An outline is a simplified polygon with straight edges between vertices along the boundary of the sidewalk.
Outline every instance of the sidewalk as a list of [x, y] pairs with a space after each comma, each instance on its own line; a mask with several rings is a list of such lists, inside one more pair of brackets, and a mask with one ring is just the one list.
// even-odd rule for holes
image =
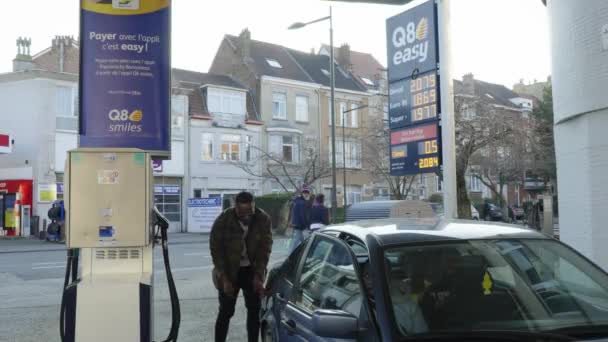
[[[52, 251], [66, 250], [65, 243], [51, 242], [34, 238], [12, 238], [10, 239], [0, 239], [0, 254], [7, 253], [39, 252]], [[170, 245], [189, 244], [206, 243], [208, 241], [209, 234], [194, 233], [169, 233], [168, 238]]]

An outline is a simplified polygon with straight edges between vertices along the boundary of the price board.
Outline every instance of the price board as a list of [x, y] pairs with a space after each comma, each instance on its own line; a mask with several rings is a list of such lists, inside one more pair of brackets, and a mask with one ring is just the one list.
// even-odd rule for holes
[[389, 87], [389, 123], [391, 129], [398, 129], [410, 125], [432, 120], [437, 120], [439, 105], [439, 85], [437, 73], [434, 69], [433, 71], [420, 75], [414, 79], [412, 78], [393, 83]]
[[439, 61], [438, 54], [436, 21], [437, 9], [434, 1], [430, 0], [409, 9], [402, 13], [387, 20], [387, 33], [389, 88], [389, 103], [390, 153], [391, 175], [397, 176], [439, 172], [442, 166], [440, 120], [441, 113], [440, 92], [440, 79], [437, 66]]
[[405, 175], [432, 172], [437, 172], [441, 164], [440, 148], [440, 137], [438, 127], [436, 123], [423, 124], [407, 127], [402, 129], [393, 131], [390, 138], [391, 147], [390, 151], [391, 155], [391, 174], [396, 175]]

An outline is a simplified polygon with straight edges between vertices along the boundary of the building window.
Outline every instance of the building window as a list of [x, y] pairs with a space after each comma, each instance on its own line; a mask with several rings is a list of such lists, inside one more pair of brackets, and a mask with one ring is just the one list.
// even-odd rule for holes
[[479, 178], [474, 175], [470, 175], [469, 178], [469, 190], [473, 192], [481, 192], [481, 183], [479, 179]]
[[364, 83], [368, 86], [373, 86], [375, 85], [373, 81], [372, 81], [368, 78], [364, 77], [360, 78], [362, 79]]
[[273, 119], [278, 119], [285, 120], [287, 119], [287, 115], [286, 102], [287, 102], [286, 95], [285, 93], [275, 93], [277, 92], [273, 93], [273, 104], [272, 109]]
[[202, 147], [201, 159], [204, 161], [211, 161], [214, 159], [213, 152], [213, 134], [209, 133], [202, 133], [201, 138], [201, 149]]
[[274, 157], [282, 160], [289, 163], [298, 163], [300, 158], [299, 157], [299, 137], [295, 136], [269, 135], [269, 151]]
[[253, 153], [252, 149], [253, 145], [253, 137], [254, 136], [249, 135], [245, 136], [245, 147], [246, 161], [248, 162], [252, 161], [253, 157]]
[[[350, 141], [348, 140], [344, 142], [341, 140], [336, 140], [336, 167], [344, 167], [344, 161], [346, 164], [346, 168], [359, 169], [362, 167], [361, 160], [362, 156], [361, 149], [361, 143], [356, 141]], [[330, 161], [332, 152], [331, 144], [329, 144], [329, 154]], [[346, 155], [343, 155], [344, 151], [346, 151]]]
[[181, 184], [155, 184], [154, 189], [154, 201], [156, 206], [163, 215], [171, 222], [181, 222]]
[[221, 137], [221, 160], [228, 161], [237, 161], [240, 159], [239, 156], [240, 151], [241, 135], [226, 134], [222, 134]]
[[294, 144], [293, 137], [289, 136], [283, 136], [282, 143], [282, 150], [283, 160], [287, 162], [294, 162]]
[[[338, 126], [342, 126], [344, 123], [344, 116], [349, 113], [345, 113], [346, 109], [347, 111], [347, 104], [344, 102], [340, 102], [339, 110], [337, 119], [337, 124]], [[346, 126], [347, 127], [348, 127], [347, 123]]]
[[359, 107], [359, 106], [360, 105], [352, 103], [354, 104], [351, 104], [350, 119], [350, 127], [357, 128], [358, 126], [359, 119], [358, 114], [358, 109], [355, 109]]
[[329, 98], [328, 101], [328, 125], [331, 126], [332, 126], [332, 113], [332, 109], [331, 104], [332, 106], [331, 98]]
[[172, 116], [171, 120], [172, 126], [172, 134], [175, 136], [184, 136], [184, 118], [187, 114], [187, 108], [186, 96], [182, 95], [173, 95], [171, 100]]
[[308, 97], [304, 96], [303, 96], [296, 96], [296, 121], [304, 122], [308, 122], [309, 120], [309, 111], [308, 104], [309, 106]]
[[463, 109], [462, 113], [463, 119], [470, 120], [475, 119], [476, 115], [476, 111], [474, 106], [464, 105], [463, 104]]
[[266, 61], [269, 65], [275, 68], [281, 69], [282, 67], [282, 66], [277, 60], [273, 59], [271, 59], [267, 58]]
[[362, 193], [362, 189], [361, 186], [347, 186], [347, 200], [348, 200], [347, 204], [350, 205], [360, 202], [361, 202]]
[[77, 116], [77, 98], [76, 94], [77, 94], [76, 88], [72, 87], [64, 86], [56, 86], [56, 97], [55, 106], [57, 116], [72, 117]]
[[207, 93], [207, 105], [209, 113], [221, 113], [239, 115], [245, 116], [246, 112], [246, 96], [245, 92], [224, 89], [208, 88]]
[[202, 190], [200, 189], [194, 189], [194, 198], [201, 198], [202, 196]]

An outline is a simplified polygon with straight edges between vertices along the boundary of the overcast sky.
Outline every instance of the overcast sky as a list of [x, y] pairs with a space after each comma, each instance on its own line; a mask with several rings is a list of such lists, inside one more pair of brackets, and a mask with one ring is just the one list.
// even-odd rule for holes
[[[545, 80], [550, 72], [549, 38], [547, 12], [540, 0], [452, 0], [452, 31], [454, 78], [460, 78], [465, 73], [472, 72], [477, 79], [511, 86], [521, 78], [530, 81], [534, 79]], [[322, 22], [299, 30], [289, 31], [285, 28], [295, 21], [306, 21], [327, 15], [330, 2], [315, 0], [173, 0], [172, 57], [173, 66], [203, 72], [207, 71], [224, 34], [237, 34], [245, 27], [249, 28], [253, 39], [270, 42], [305, 51], [317, 50], [322, 43], [328, 43], [328, 24]], [[11, 72], [11, 62], [16, 53], [15, 40], [20, 36], [32, 37], [32, 54], [50, 46], [52, 37], [56, 35], [69, 35], [78, 36], [78, 0], [23, 0], [19, 1], [6, 1], [0, 14], [0, 72]], [[399, 6], [333, 3], [335, 44], [349, 43], [353, 50], [372, 53], [382, 64], [386, 65], [385, 19], [401, 12], [408, 6]]]

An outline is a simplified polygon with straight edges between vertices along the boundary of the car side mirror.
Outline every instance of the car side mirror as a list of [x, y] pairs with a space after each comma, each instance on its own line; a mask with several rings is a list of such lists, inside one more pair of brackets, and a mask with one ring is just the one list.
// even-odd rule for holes
[[349, 313], [339, 310], [330, 310], [320, 309], [314, 311], [312, 318], [312, 331], [317, 335], [321, 337], [337, 339], [354, 339], [357, 337], [358, 329], [358, 318]]

